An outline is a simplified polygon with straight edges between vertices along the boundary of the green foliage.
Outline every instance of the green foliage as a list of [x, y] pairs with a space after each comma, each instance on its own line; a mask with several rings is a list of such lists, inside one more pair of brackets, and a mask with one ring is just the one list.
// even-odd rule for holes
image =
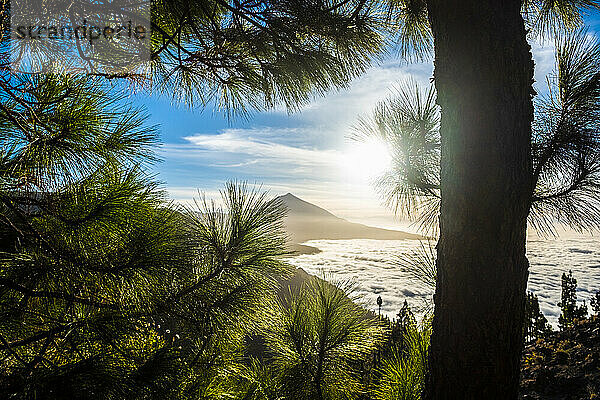
[[574, 229], [581, 230], [600, 227], [600, 205], [598, 201], [600, 184], [600, 41], [596, 38], [592, 39], [583, 30], [560, 39], [557, 43], [556, 63], [557, 72], [548, 78], [550, 92], [548, 96], [536, 98], [536, 112], [533, 127], [532, 151], [534, 159], [534, 171], [535, 189], [530, 217], [531, 224], [538, 230], [544, 232], [553, 232], [552, 225], [557, 222], [566, 224]]
[[431, 230], [436, 224], [439, 205], [439, 168], [440, 162], [439, 109], [435, 102], [435, 92], [432, 85], [427, 91], [423, 90], [413, 81], [408, 81], [396, 87], [396, 92], [386, 100], [378, 104], [370, 116], [361, 118], [354, 128], [354, 138], [358, 140], [374, 138], [387, 144], [392, 154], [392, 167], [377, 182], [377, 187], [388, 205], [398, 214], [418, 221], [424, 230]]
[[[530, 37], [535, 38], [546, 38], [557, 37], [566, 33], [580, 28], [583, 24], [583, 19], [591, 10], [600, 10], [600, 2], [593, 0], [522, 0], [522, 14]], [[433, 36], [430, 28], [426, 0], [385, 0], [383, 3], [390, 23], [397, 33], [394, 43], [403, 58], [421, 60], [430, 56], [433, 51]]]
[[[171, 305], [176, 304], [194, 317], [188, 329], [196, 329], [203, 320], [210, 324], [206, 329], [213, 329], [223, 324], [249, 324], [260, 313], [265, 304], [262, 296], [267, 292], [273, 292], [278, 279], [288, 274], [290, 270], [289, 266], [283, 262], [282, 257], [289, 255], [286, 249], [286, 237], [283, 226], [284, 206], [280, 201], [268, 199], [266, 193], [248, 189], [246, 185], [229, 182], [221, 193], [222, 205], [204, 198], [196, 204], [196, 208], [188, 209], [186, 214], [189, 218], [192, 250], [197, 264], [191, 274], [169, 299]], [[214, 328], [209, 327], [217, 321], [219, 322]]]
[[[370, 366], [386, 335], [377, 320], [348, 297], [346, 291], [315, 278], [283, 298], [273, 299], [278, 279], [287, 274], [282, 205], [241, 184], [229, 183], [222, 193], [222, 205], [203, 199], [195, 210], [175, 210], [144, 171], [144, 164], [154, 161], [155, 128], [146, 126], [143, 111], [121, 106], [123, 97], [108, 94], [99, 80], [51, 75], [3, 75], [0, 79], [0, 354], [0, 393], [7, 398], [166, 398], [313, 399], [361, 398], [372, 388], [374, 398], [418, 398], [423, 386], [431, 325], [418, 326], [406, 305], [397, 324], [399, 337], [371, 377]], [[372, 57], [383, 50], [385, 32], [397, 28], [401, 56], [425, 57], [432, 46], [425, 1], [296, 1], [236, 2], [212, 0], [196, 2], [153, 1], [153, 83], [159, 91], [173, 90], [173, 96], [234, 111], [281, 105], [293, 110], [315, 93], [342, 86], [367, 68]], [[536, 214], [586, 228], [600, 224], [597, 202], [598, 176], [599, 45], [580, 32], [558, 42], [556, 90], [538, 104], [533, 147], [536, 185], [533, 197]], [[424, 93], [411, 83], [362, 122], [362, 129], [387, 141], [394, 150], [394, 171], [379, 183], [391, 205], [429, 226], [435, 225], [439, 203], [439, 114], [432, 89]], [[598, 6], [594, 1], [530, 1], [524, 4], [528, 23], [543, 35], [549, 25], [570, 30], [579, 23], [580, 10]], [[243, 337], [259, 331], [264, 320], [269, 320], [266, 338], [275, 363], [269, 366], [243, 358]], [[576, 305], [575, 280], [563, 274], [562, 327], [588, 311]], [[547, 327], [531, 299], [535, 334]], [[430, 278], [435, 269], [425, 265]]]
[[[16, 45], [36, 49], [35, 59], [41, 58], [47, 70], [57, 71], [67, 65], [101, 77], [128, 79], [131, 84], [171, 95], [175, 101], [184, 101], [190, 106], [213, 106], [230, 114], [282, 106], [295, 111], [315, 94], [321, 94], [330, 89], [343, 87], [367, 68], [373, 59], [384, 51], [387, 38], [395, 33], [382, 5], [378, 0], [349, 0], [240, 1], [222, 0], [177, 1], [153, 0], [150, 5], [151, 42], [148, 62], [136, 59], [137, 54], [124, 43], [97, 41], [92, 51], [78, 52], [82, 48], [88, 48], [84, 40], [78, 42], [80, 49], [44, 40], [30, 42], [18, 41]], [[70, 4], [70, 15], [83, 18], [99, 6], [92, 1], [83, 1]], [[115, 14], [143, 21], [148, 17], [138, 14], [134, 6], [128, 7], [116, 6]], [[65, 5], [55, 0], [32, 5], [52, 16], [52, 9], [63, 9]], [[0, 17], [5, 31], [10, 23], [10, 7], [0, 7]], [[10, 57], [5, 57], [0, 63], [0, 71], [10, 71]], [[3, 44], [10, 49], [9, 39], [4, 37]], [[105, 4], [101, 10], [110, 7]]]
[[559, 317], [559, 324], [561, 331], [572, 326], [575, 320], [586, 318], [588, 312], [585, 303], [581, 306], [577, 306], [577, 296], [576, 292], [577, 286], [577, 280], [572, 275], [572, 271], [569, 271], [568, 275], [563, 272], [561, 279], [561, 302], [557, 304], [561, 309], [561, 314]]
[[417, 324], [406, 302], [399, 315], [399, 319], [392, 322], [392, 332], [399, 331], [397, 338], [390, 350], [386, 352], [374, 373], [372, 398], [380, 400], [417, 400], [421, 398], [421, 394], [424, 388], [428, 362], [428, 350], [432, 328], [430, 318], [425, 318], [421, 324]]
[[433, 36], [429, 24], [426, 0], [386, 0], [384, 3], [387, 10], [388, 21], [392, 24], [392, 29], [397, 31], [393, 45], [398, 48], [401, 57], [410, 60], [412, 59], [421, 60], [428, 58], [431, 54], [433, 50]]
[[[321, 94], [330, 89], [342, 87], [365, 70], [375, 58], [386, 52], [389, 46], [396, 47], [403, 58], [421, 60], [430, 56], [433, 49], [433, 39], [429, 24], [426, 0], [355, 0], [233, 1], [227, 0], [175, 1], [153, 0], [151, 4], [151, 35], [150, 65], [131, 64], [132, 73], [115, 72], [115, 64], [130, 64], [118, 46], [96, 47], [96, 55], [109, 51], [111, 61], [87, 57], [77, 62], [99, 76], [112, 78], [129, 78], [132, 82], [171, 94], [176, 101], [184, 100], [190, 105], [215, 106], [230, 113], [283, 106], [294, 111], [315, 93]], [[523, 0], [523, 16], [532, 36], [547, 37], [580, 27], [585, 12], [599, 7], [596, 0]], [[32, 45], [47, 56], [62, 53], [55, 45], [47, 41]], [[86, 2], [71, 4], [71, 11], [78, 15], [85, 15]], [[10, 9], [2, 6], [1, 17], [4, 27], [10, 22]], [[42, 5], [50, 10], [57, 5], [47, 0]], [[5, 59], [0, 68], [6, 71], [10, 67]], [[69, 60], [63, 60], [59, 65], [69, 64]], [[63, 58], [74, 55], [68, 52]], [[4, 43], [10, 47], [5, 37]]]
[[59, 190], [69, 183], [85, 177], [111, 162], [127, 165], [154, 160], [152, 148], [156, 143], [156, 129], [143, 124], [146, 116], [143, 110], [121, 105], [122, 95], [108, 93], [103, 90], [100, 81], [69, 76], [47, 75], [14, 75], [9, 78], [0, 78], [0, 140], [2, 147], [0, 154], [0, 163], [3, 189], [28, 187], [38, 191]]
[[407, 331], [411, 330], [416, 324], [416, 319], [413, 313], [408, 304], [407, 300], [405, 300], [400, 310], [397, 315], [399, 324], [403, 330]]
[[231, 111], [244, 111], [247, 107], [261, 109], [282, 105], [292, 110], [308, 100], [311, 93], [322, 93], [329, 88], [343, 86], [366, 69], [372, 57], [383, 50], [385, 22], [377, 1], [338, 1], [329, 0], [311, 1], [276, 1], [242, 2], [225, 0], [179, 1], [155, 0], [152, 8], [153, 74], [159, 90], [172, 92], [175, 99], [185, 98], [191, 104], [215, 102], [218, 107]]
[[234, 387], [234, 393], [231, 397], [235, 399], [246, 400], [283, 400], [282, 387], [279, 377], [272, 366], [267, 366], [251, 357], [248, 363], [240, 365], [238, 369], [231, 371], [232, 376], [236, 377], [230, 381], [232, 389]]
[[155, 142], [155, 128], [146, 126], [141, 111], [121, 106], [119, 99], [105, 93], [97, 80], [50, 75], [14, 76], [0, 96], [0, 206], [2, 210], [0, 225], [1, 246], [0, 261], [0, 397], [23, 398], [178, 398], [219, 397], [236, 394], [236, 386], [225, 378], [231, 370], [241, 370], [242, 338], [256, 328], [277, 282], [289, 269], [281, 258], [287, 254], [282, 223], [283, 205], [242, 184], [229, 183], [223, 192], [222, 207], [204, 200], [197, 210], [177, 210], [168, 204], [156, 184], [144, 174], [143, 164], [154, 160], [151, 149]]
[[400, 255], [395, 263], [402, 271], [410, 274], [412, 278], [422, 283], [429, 291], [434, 292], [436, 285], [436, 274], [437, 276], [436, 262], [437, 254], [435, 245], [432, 240], [428, 240], [425, 242], [421, 240], [419, 248], [418, 248], [411, 252]]
[[302, 399], [358, 399], [366, 389], [363, 384], [364, 366], [373, 355], [376, 348], [382, 341], [384, 332], [373, 315], [367, 312], [348, 297], [350, 288], [341, 289], [321, 279], [313, 277], [296, 290], [292, 290], [278, 300], [267, 334], [268, 347], [274, 355], [274, 364], [281, 377], [282, 394], [285, 398]]
[[82, 390], [89, 397], [117, 395], [148, 389], [135, 380], [136, 371], [152, 358], [169, 359], [172, 355], [161, 336], [150, 327], [144, 316], [155, 303], [157, 292], [168, 290], [161, 278], [178, 265], [184, 266], [185, 242], [179, 228], [177, 214], [163, 206], [163, 196], [136, 165], [147, 160], [155, 137], [154, 129], [143, 125], [144, 115], [133, 109], [121, 108], [92, 80], [52, 75], [14, 76], [0, 98], [0, 139], [2, 146], [0, 165], [0, 192], [2, 251], [0, 259], [0, 338], [3, 352], [1, 392], [26, 397], [65, 398]]
[[580, 28], [583, 23], [583, 17], [591, 10], [596, 10], [600, 9], [600, 2], [593, 0], [524, 0], [522, 8], [523, 16], [532, 36], [544, 37], [559, 36], [567, 32]]
[[410, 342], [406, 340], [410, 332], [418, 325], [416, 319], [406, 300], [396, 317], [391, 320], [386, 316], [380, 317], [383, 324], [388, 327], [388, 333], [385, 341], [378, 349], [376, 360], [376, 364], [380, 363], [381, 359], [386, 357], [390, 354], [392, 350], [398, 350], [402, 352], [410, 347]]
[[525, 342], [529, 342], [535, 340], [547, 337], [552, 331], [552, 327], [548, 322], [546, 318], [539, 308], [538, 296], [531, 292], [528, 292], [526, 297], [525, 312], [523, 328], [523, 333]]

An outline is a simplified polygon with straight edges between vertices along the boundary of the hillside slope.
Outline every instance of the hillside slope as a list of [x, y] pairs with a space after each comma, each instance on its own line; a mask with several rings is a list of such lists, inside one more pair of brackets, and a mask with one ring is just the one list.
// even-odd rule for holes
[[574, 327], [564, 331], [554, 333], [547, 339], [539, 340], [525, 348], [522, 359], [520, 399], [527, 400], [537, 399], [552, 400], [563, 400], [600, 399], [600, 317], [596, 316], [589, 319], [578, 322]]

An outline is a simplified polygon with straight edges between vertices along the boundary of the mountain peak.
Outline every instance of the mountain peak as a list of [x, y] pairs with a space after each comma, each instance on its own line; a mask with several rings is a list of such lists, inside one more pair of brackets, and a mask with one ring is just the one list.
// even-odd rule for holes
[[350, 222], [338, 217], [324, 209], [299, 198], [290, 193], [277, 197], [277, 199], [284, 203], [288, 210], [285, 220], [286, 229], [292, 240], [296, 243], [302, 243], [309, 240], [318, 239], [384, 239], [391, 240], [414, 239], [422, 239], [422, 236], [400, 231], [376, 228]]
[[286, 194], [278, 197], [286, 206], [288, 210], [289, 214], [296, 215], [302, 215], [314, 217], [326, 217], [333, 218], [337, 219], [337, 217], [328, 211], [324, 209], [306, 201], [299, 198], [291, 193]]

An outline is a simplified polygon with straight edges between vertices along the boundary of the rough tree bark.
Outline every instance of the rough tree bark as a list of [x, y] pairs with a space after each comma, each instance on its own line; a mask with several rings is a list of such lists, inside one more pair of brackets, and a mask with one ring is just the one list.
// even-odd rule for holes
[[522, 325], [528, 268], [525, 252], [526, 224], [531, 193], [531, 159], [530, 144], [533, 109], [532, 101], [533, 63], [520, 10], [521, 0], [427, 0], [430, 22], [434, 36], [435, 56], [435, 81], [441, 113], [441, 129], [442, 147], [440, 240], [438, 244], [438, 275], [435, 299], [435, 312], [430, 351], [430, 369], [425, 396], [429, 399], [517, 399], [519, 379], [519, 362], [522, 345]]

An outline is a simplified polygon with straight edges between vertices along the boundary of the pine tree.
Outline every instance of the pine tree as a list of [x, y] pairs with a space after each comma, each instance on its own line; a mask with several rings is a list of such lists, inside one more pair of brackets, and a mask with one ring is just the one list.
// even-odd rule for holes
[[573, 276], [570, 270], [568, 275], [563, 272], [561, 279], [561, 302], [557, 304], [561, 309], [561, 314], [559, 317], [559, 325], [561, 330], [564, 330], [572, 326], [575, 320], [587, 318], [587, 307], [585, 303], [579, 307], [577, 304], [577, 296], [576, 292], [577, 286], [577, 281]]
[[540, 309], [538, 297], [533, 292], [528, 292], [527, 297], [527, 301], [525, 309], [525, 318], [523, 328], [523, 334], [526, 342], [547, 337], [548, 334], [552, 332], [552, 327]]
[[413, 313], [408, 304], [407, 300], [405, 300], [402, 307], [401, 308], [397, 315], [400, 324], [408, 330], [409, 327], [416, 325], [416, 320]]
[[596, 315], [600, 315], [600, 291], [596, 291], [595, 295], [594, 295], [590, 301], [590, 306], [591, 304], [592, 309]]
[[143, 169], [154, 159], [152, 148], [156, 140], [156, 128], [146, 125], [144, 112], [127, 106], [116, 93], [108, 94], [98, 79], [50, 75], [13, 76], [0, 95], [0, 238], [0, 351], [1, 357], [0, 398], [90, 398], [197, 398], [201, 393], [224, 396], [235, 390], [219, 378], [226, 372], [240, 368], [243, 336], [257, 327], [266, 300], [273, 295], [276, 281], [289, 270], [281, 258], [286, 255], [283, 225], [284, 205], [240, 184], [229, 183], [224, 190], [222, 208], [208, 201], [198, 203], [199, 209], [175, 209]]
[[269, 323], [266, 335], [269, 350], [274, 356], [274, 365], [279, 373], [282, 387], [281, 394], [284, 398], [297, 399], [360, 399], [366, 389], [364, 383], [364, 366], [383, 342], [384, 332], [378, 318], [352, 301], [353, 285], [342, 282], [336, 286], [317, 277], [312, 277], [299, 288], [292, 289], [278, 300]]
[[[392, 18], [402, 21], [400, 32], [416, 40], [407, 43], [409, 50], [422, 50], [435, 43], [435, 80], [438, 103], [441, 107], [441, 162], [440, 187], [445, 196], [441, 202], [441, 239], [438, 245], [436, 311], [432, 338], [430, 396], [463, 397], [515, 398], [517, 394], [521, 328], [527, 273], [525, 250], [525, 224], [530, 208], [531, 170], [537, 175], [542, 171], [531, 163], [531, 141], [533, 64], [527, 39], [527, 31], [550, 33], [573, 27], [581, 21], [581, 11], [599, 5], [594, 1], [534, 1], [428, 0], [386, 2]], [[370, 25], [367, 10], [381, 10], [374, 4], [363, 1], [320, 3], [315, 7], [296, 2], [219, 2], [204, 2], [157, 2], [155, 8], [161, 17], [154, 29], [163, 28], [156, 40], [158, 49], [174, 46], [163, 53], [174, 60], [172, 69], [168, 60], [156, 64], [166, 66], [164, 89], [187, 88], [207, 101], [218, 98], [226, 104], [267, 106], [290, 99], [292, 105], [305, 100], [308, 92], [342, 84], [358, 71], [351, 65], [365, 66], [364, 50], [377, 44], [370, 31], [355, 53], [349, 44], [354, 37], [336, 34], [340, 32], [362, 33]], [[490, 313], [490, 309], [501, 305], [503, 309]], [[582, 171], [587, 170], [586, 160], [582, 159]], [[343, 56], [344, 63], [336, 63], [337, 56]], [[508, 340], [497, 341], [498, 334]]]
[[150, 326], [149, 312], [158, 300], [157, 296], [168, 289], [168, 282], [158, 279], [190, 264], [184, 262], [185, 237], [181, 233], [178, 215], [164, 206], [163, 195], [143, 173], [142, 166], [152, 160], [151, 146], [156, 142], [155, 128], [144, 124], [144, 111], [120, 106], [118, 96], [109, 96], [97, 81], [81, 78], [50, 75], [24, 75], [11, 77], [9, 90], [0, 92], [0, 139], [2, 146], [0, 162], [0, 192], [2, 251], [0, 266], [0, 311], [3, 316], [0, 326], [3, 358], [1, 391], [7, 396], [54, 398], [80, 397], [85, 398], [103, 397], [109, 393], [125, 395], [136, 387], [143, 393], [146, 384], [136, 381], [135, 374], [150, 359], [159, 358], [166, 362], [173, 353], [167, 349], [157, 352], [165, 346], [164, 338]]
[[580, 24], [582, 11], [600, 6], [596, 1], [565, 1], [424, 0], [391, 2], [428, 27], [433, 37], [436, 101], [440, 108], [440, 147], [440, 238], [438, 245], [435, 309], [430, 351], [430, 378], [425, 395], [426, 399], [463, 398], [515, 399], [518, 395], [520, 354], [522, 347], [522, 325], [527, 283], [526, 226], [531, 204], [532, 173], [537, 169], [532, 163], [533, 78], [534, 66], [527, 38], [537, 34], [546, 35], [564, 31]]
[[383, 400], [401, 399], [406, 400], [419, 400], [425, 385], [425, 379], [427, 371], [428, 350], [431, 331], [431, 317], [427, 316], [418, 324], [406, 300], [397, 318], [391, 322], [390, 336], [384, 346], [380, 360], [374, 374], [371, 395], [374, 399]]

